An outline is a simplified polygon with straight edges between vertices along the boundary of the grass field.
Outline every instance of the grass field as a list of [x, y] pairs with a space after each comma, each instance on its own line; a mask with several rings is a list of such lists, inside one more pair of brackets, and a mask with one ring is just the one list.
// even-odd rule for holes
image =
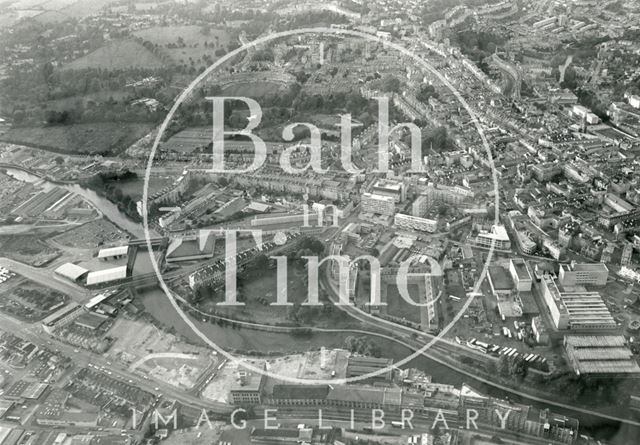
[[158, 68], [163, 66], [161, 59], [150, 52], [140, 44], [131, 40], [119, 40], [110, 43], [90, 53], [63, 66], [63, 69], [83, 69], [90, 68], [113, 69], [146, 68]]
[[261, 81], [256, 81], [254, 82], [240, 82], [228, 85], [223, 88], [223, 92], [227, 95], [231, 96], [235, 96], [258, 97], [286, 91], [287, 86], [275, 82]]
[[[135, 35], [149, 41], [162, 47], [163, 52], [169, 55], [174, 62], [179, 64], [190, 63], [190, 58], [196, 62], [200, 61], [204, 55], [210, 56], [212, 60], [216, 60], [215, 51], [219, 48], [227, 49], [229, 42], [229, 35], [223, 30], [212, 29], [207, 36], [202, 31], [202, 27], [195, 25], [183, 25], [177, 26], [153, 27], [136, 32]], [[179, 37], [184, 43], [184, 47], [170, 48], [166, 45], [173, 44], [177, 44]], [[207, 47], [204, 46], [207, 41]]]
[[65, 153], [104, 154], [122, 151], [149, 132], [152, 128], [151, 124], [133, 123], [124, 123], [105, 122], [101, 123], [91, 123], [62, 126], [38, 127], [21, 127], [13, 128], [6, 133], [0, 136], [0, 141], [2, 141]]
[[[414, 306], [410, 304], [402, 298], [395, 283], [387, 285], [387, 313], [392, 316], [405, 319], [415, 323], [420, 323], [420, 311]], [[409, 294], [415, 301], [419, 301], [420, 286], [413, 284], [408, 284], [407, 289], [408, 287]]]

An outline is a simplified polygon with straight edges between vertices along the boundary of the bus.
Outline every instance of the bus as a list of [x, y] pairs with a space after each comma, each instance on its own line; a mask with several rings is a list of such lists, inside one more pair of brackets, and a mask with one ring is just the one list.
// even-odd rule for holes
[[514, 348], [508, 355], [508, 357], [515, 357], [513, 356], [517, 355], [517, 350]]
[[397, 428], [404, 428], [404, 423], [400, 421], [392, 421], [391, 424], [392, 427]]

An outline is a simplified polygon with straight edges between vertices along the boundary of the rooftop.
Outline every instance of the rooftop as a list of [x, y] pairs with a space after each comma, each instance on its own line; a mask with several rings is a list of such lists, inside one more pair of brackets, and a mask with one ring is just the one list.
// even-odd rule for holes
[[509, 290], [513, 288], [513, 282], [511, 277], [503, 267], [498, 265], [494, 265], [489, 267], [489, 271], [490, 279], [492, 283], [494, 289], [499, 290]]
[[78, 279], [83, 275], [89, 271], [81, 266], [76, 265], [72, 263], [65, 263], [54, 270], [56, 274], [63, 276], [74, 281]]
[[532, 280], [532, 277], [524, 260], [520, 258], [515, 258], [510, 260], [516, 272], [517, 276], [519, 280]]
[[106, 258], [116, 256], [122, 256], [127, 254], [128, 252], [129, 246], [125, 245], [126, 246], [120, 246], [108, 248], [101, 249], [98, 254], [98, 258]]

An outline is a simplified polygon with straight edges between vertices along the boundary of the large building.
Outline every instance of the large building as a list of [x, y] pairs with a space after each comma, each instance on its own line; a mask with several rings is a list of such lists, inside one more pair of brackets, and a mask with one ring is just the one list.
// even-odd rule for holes
[[564, 343], [569, 363], [577, 374], [589, 374], [612, 375], [621, 374], [640, 373], [640, 368], [634, 356], [627, 346], [624, 336], [565, 336]]
[[545, 275], [541, 280], [543, 299], [550, 313], [554, 324], [557, 329], [586, 330], [609, 329], [615, 329], [617, 325], [609, 310], [598, 292], [589, 292], [582, 290], [560, 291], [552, 277]]
[[370, 377], [368, 381], [381, 380], [392, 381], [392, 370], [393, 360], [385, 358], [363, 357], [351, 356], [348, 360], [346, 372], [346, 378], [355, 378], [375, 372], [381, 372], [380, 374], [374, 377]]
[[570, 444], [576, 442], [579, 424], [578, 420], [561, 415], [552, 413], [547, 410], [541, 410], [531, 406], [518, 404], [482, 395], [463, 385], [460, 398], [460, 413], [465, 422], [472, 422], [479, 428], [493, 429], [497, 431], [504, 430], [530, 436], [544, 438], [556, 442]]
[[127, 256], [129, 250], [129, 246], [120, 246], [108, 248], [101, 249], [98, 254], [98, 259], [106, 261], [113, 259], [118, 259], [123, 258]]
[[118, 281], [127, 278], [128, 272], [127, 265], [123, 265], [111, 268], [95, 271], [88, 273], [87, 278], [87, 284], [88, 286], [101, 284]]
[[374, 214], [380, 214], [388, 216], [393, 216], [395, 212], [395, 201], [393, 197], [370, 193], [363, 193], [361, 200], [361, 208], [362, 212]]
[[387, 180], [381, 179], [376, 182], [373, 186], [372, 191], [375, 194], [379, 195], [392, 197], [397, 204], [404, 201], [406, 196], [405, 187], [403, 183], [398, 181]]
[[239, 371], [237, 377], [237, 381], [230, 389], [231, 402], [235, 405], [256, 405], [262, 403], [262, 397], [265, 381], [265, 376], [261, 373], [254, 373], [246, 371]]
[[483, 231], [478, 234], [475, 239], [476, 245], [489, 248], [494, 244], [495, 249], [504, 250], [509, 250], [511, 247], [511, 242], [504, 225], [493, 225], [490, 232]]
[[69, 303], [69, 304], [59, 309], [42, 320], [43, 329], [50, 333], [57, 328], [66, 326], [69, 324], [84, 312], [83, 308], [84, 307], [76, 303]]
[[506, 296], [510, 295], [515, 286], [512, 278], [502, 266], [498, 265], [493, 265], [488, 268], [487, 277], [493, 294], [497, 296]]
[[609, 271], [605, 264], [601, 263], [587, 264], [577, 264], [572, 262], [570, 265], [564, 264], [560, 266], [559, 277], [559, 281], [562, 286], [590, 285], [601, 286], [606, 286]]
[[200, 260], [208, 259], [213, 257], [215, 248], [216, 238], [211, 232], [204, 235], [183, 236], [172, 239], [168, 245], [165, 259], [167, 263], [177, 262], [181, 261]]
[[398, 228], [410, 230], [414, 230], [432, 233], [437, 230], [437, 221], [435, 220], [419, 217], [397, 213], [394, 219], [394, 223]]
[[520, 258], [515, 258], [510, 260], [510, 264], [509, 269], [512, 278], [515, 284], [516, 290], [521, 291], [531, 291], [532, 285], [533, 280], [530, 272], [524, 260]]

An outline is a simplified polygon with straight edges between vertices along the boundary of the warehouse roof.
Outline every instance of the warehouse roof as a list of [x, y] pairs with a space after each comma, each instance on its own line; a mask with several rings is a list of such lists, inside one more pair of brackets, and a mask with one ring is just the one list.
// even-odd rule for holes
[[128, 254], [129, 245], [121, 246], [101, 249], [98, 254], [98, 258], [105, 258], [117, 256], [122, 256]]
[[103, 283], [122, 279], [127, 277], [127, 265], [91, 272], [87, 276], [87, 285], [99, 284]]
[[80, 266], [76, 265], [72, 263], [66, 263], [62, 265], [55, 269], [55, 273], [71, 280], [75, 281], [88, 272], [88, 270]]

